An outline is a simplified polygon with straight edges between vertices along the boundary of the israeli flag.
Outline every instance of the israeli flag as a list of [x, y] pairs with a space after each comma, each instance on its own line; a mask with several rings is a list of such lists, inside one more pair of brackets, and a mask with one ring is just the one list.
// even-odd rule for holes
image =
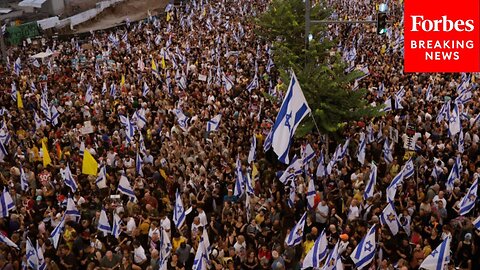
[[311, 210], [314, 208], [314, 201], [316, 193], [314, 182], [313, 178], [311, 177], [310, 177], [308, 185], [307, 193], [306, 196], [308, 205], [308, 209]]
[[391, 97], [389, 97], [385, 100], [384, 105], [384, 107], [379, 111], [383, 112], [387, 112], [392, 111], [392, 108]]
[[148, 96], [147, 95], [150, 91], [150, 89], [147, 83], [145, 82], [144, 81], [142, 92], [142, 96], [144, 97]]
[[291, 181], [290, 184], [289, 193], [289, 197], [287, 201], [287, 203], [290, 208], [294, 208], [295, 204], [296, 190], [296, 186], [295, 181]]
[[185, 210], [184, 208], [182, 199], [180, 194], [177, 189], [176, 194], [175, 206], [173, 216], [173, 221], [176, 227], [179, 229], [182, 227], [185, 221], [186, 213], [185, 215]]
[[251, 162], [255, 161], [256, 155], [256, 147], [257, 143], [255, 133], [252, 138], [251, 145], [248, 157], [248, 164], [251, 164]]
[[131, 200], [136, 201], [136, 197], [134, 192], [129, 182], [127, 177], [123, 174], [122, 175], [120, 178], [120, 179], [118, 187], [118, 191], [123, 194], [128, 196]]
[[236, 177], [234, 192], [234, 196], [240, 197], [243, 194], [244, 190], [243, 176], [241, 164], [239, 157], [238, 155], [237, 157], [235, 173]]
[[144, 177], [142, 176], [144, 176], [142, 168], [143, 161], [138, 151], [137, 151], [135, 163], [136, 167], [136, 171], [137, 175]]
[[393, 155], [391, 150], [391, 146], [389, 142], [388, 137], [387, 137], [384, 142], [383, 147], [383, 151], [384, 159], [387, 164], [389, 164], [393, 162]]
[[450, 247], [451, 237], [447, 236], [442, 243], [425, 258], [419, 268], [421, 269], [430, 270], [442, 270], [449, 269], [447, 265], [449, 261], [450, 255]]
[[34, 109], [34, 116], [35, 126], [36, 130], [40, 129], [41, 127], [46, 126], [45, 120], [44, 122], [38, 115]]
[[246, 189], [247, 195], [252, 196], [254, 196], [254, 189], [251, 177], [250, 178], [251, 173], [252, 173], [250, 168], [247, 168], [247, 172], [244, 176], [244, 180]]
[[100, 218], [99, 218], [97, 230], [103, 232], [105, 236], [106, 235], [110, 233], [111, 233], [112, 229], [109, 223], [108, 218], [104, 209], [102, 209], [100, 214]]
[[13, 82], [12, 81], [11, 88], [11, 94], [10, 94], [14, 102], [15, 101], [16, 103], [17, 99], [17, 91], [16, 84]]
[[302, 145], [301, 150], [301, 155], [303, 162], [305, 166], [308, 166], [309, 162], [314, 159], [315, 155], [315, 153], [311, 145], [309, 144], [307, 144], [304, 148]]
[[456, 179], [460, 179], [461, 175], [461, 160], [460, 156], [457, 156], [454, 164], [453, 165], [447, 180], [446, 184], [446, 188], [448, 191], [452, 191], [454, 187], [454, 182]]
[[52, 243], [55, 249], [58, 248], [58, 244], [60, 239], [63, 235], [63, 232], [65, 224], [65, 216], [63, 216], [61, 221], [54, 229], [51, 233], [50, 236], [51, 239], [52, 237]]
[[302, 267], [301, 268], [302, 270], [310, 267], [315, 269], [320, 267], [320, 263], [326, 258], [328, 249], [328, 241], [324, 229], [321, 234], [316, 240], [313, 246], [306, 255], [302, 263]]
[[444, 120], [449, 120], [450, 118], [450, 99], [449, 101], [443, 104], [440, 110], [437, 115], [436, 120], [437, 123], [439, 123]]
[[387, 202], [389, 202], [389, 203], [394, 201], [396, 192], [397, 190], [397, 186], [403, 183], [404, 177], [404, 173], [402, 169], [394, 178], [388, 187], [386, 192], [387, 194]]
[[380, 216], [380, 220], [383, 226], [387, 225], [394, 236], [398, 233], [400, 225], [399, 220], [398, 222], [398, 217], [392, 204], [393, 203], [388, 203], [387, 205]]
[[339, 254], [338, 250], [340, 241], [338, 241], [335, 246], [334, 248], [329, 254], [322, 270], [342, 270], [344, 269], [342, 260], [341, 259], [341, 254]]
[[356, 267], [360, 270], [366, 268], [373, 260], [375, 256], [376, 250], [376, 243], [375, 236], [377, 225], [373, 225], [369, 230], [364, 238], [360, 242], [350, 256]]
[[1, 233], [0, 234], [0, 242], [5, 244], [6, 245], [14, 248], [19, 250], [20, 248], [11, 240], [7, 237], [5, 236]]
[[29, 187], [29, 183], [28, 182], [27, 177], [22, 166], [21, 165], [20, 163], [20, 177], [21, 187], [22, 191], [27, 191]]
[[27, 239], [26, 246], [26, 256], [27, 264], [30, 268], [35, 269], [39, 268], [38, 267], [38, 258], [36, 254], [36, 250], [31, 241], [28, 237]]
[[121, 219], [115, 212], [113, 215], [113, 226], [111, 232], [112, 236], [113, 236], [118, 239], [120, 235], [121, 231]]
[[366, 147], [366, 138], [365, 133], [362, 132], [360, 135], [360, 141], [358, 149], [357, 158], [357, 159], [362, 165], [365, 163]]
[[[188, 125], [188, 118], [183, 112], [180, 108], [178, 108], [173, 110], [174, 114], [176, 115], [178, 124], [183, 131], [187, 131]], [[208, 128], [208, 122], [207, 124], [207, 130]]]
[[318, 159], [318, 164], [316, 172], [316, 176], [319, 177], [324, 177], [326, 175], [324, 159], [324, 155], [323, 150], [320, 154], [319, 161]]
[[73, 199], [69, 196], [67, 200], [67, 205], [66, 210], [64, 214], [66, 216], [73, 217], [77, 220], [79, 220], [81, 216], [80, 212], [77, 208], [75, 203]]
[[480, 216], [476, 218], [473, 222], [474, 227], [478, 230], [480, 230]]
[[4, 185], [4, 188], [1, 196], [0, 197], [0, 216], [1, 218], [8, 217], [9, 215], [9, 211], [14, 209], [15, 207], [15, 205], [11, 196], [6, 187]]
[[272, 137], [273, 133], [272, 132], [272, 128], [267, 135], [264, 142], [263, 146], [264, 152], [266, 152], [271, 148], [272, 144]]
[[85, 101], [87, 104], [91, 104], [93, 101], [93, 88], [90, 84], [87, 89], [85, 97]]
[[431, 102], [433, 99], [432, 86], [430, 83], [426, 92], [426, 100], [427, 102]]
[[227, 76], [226, 75], [223, 71], [222, 73], [222, 84], [225, 88], [228, 91], [232, 89], [234, 85], [233, 81]]
[[256, 73], [253, 79], [249, 84], [247, 87], [247, 91], [250, 92], [255, 89], [258, 89], [259, 85], [258, 77]]
[[50, 121], [54, 127], [55, 126], [58, 125], [59, 121], [59, 118], [60, 114], [57, 109], [53, 104], [51, 107], [51, 117]]
[[222, 115], [221, 114], [217, 114], [216, 116], [207, 122], [207, 124], [206, 131], [209, 132], [217, 131], [219, 126]]
[[100, 189], [106, 188], [107, 187], [106, 183], [106, 174], [107, 176], [106, 170], [106, 166], [103, 164], [99, 166], [99, 172], [97, 178], [95, 182], [96, 186]]
[[305, 212], [301, 218], [297, 223], [291, 230], [288, 236], [286, 237], [285, 242], [288, 246], [292, 247], [297, 245], [300, 244], [303, 238], [305, 222], [307, 214], [307, 212]]
[[348, 153], [348, 147], [350, 142], [350, 138], [348, 138], [343, 145], [341, 149], [341, 152], [334, 154], [337, 154], [335, 159], [338, 161], [342, 160]]
[[368, 198], [373, 197], [376, 183], [377, 175], [377, 167], [372, 161], [371, 166], [371, 170], [369, 180], [366, 187], [363, 195], [363, 199], [366, 201]]
[[206, 260], [207, 254], [207, 249], [203, 243], [201, 242], [200, 242], [196, 251], [196, 252], [193, 265], [192, 268], [194, 270], [207, 270], [207, 258]]
[[448, 132], [449, 130], [449, 136], [454, 136], [458, 133], [459, 133], [461, 128], [460, 115], [459, 110], [457, 104], [456, 105], [455, 103], [454, 108], [450, 115], [449, 122], [449, 127]]
[[284, 172], [280, 175], [279, 180], [285, 185], [288, 181], [292, 180], [292, 182], [295, 178], [295, 177], [301, 174], [302, 174], [303, 165], [303, 161], [302, 159], [295, 156], [291, 163]]
[[102, 88], [101, 94], [104, 95], [107, 93], [107, 87], [106, 82], [104, 82]]
[[304, 117], [311, 112], [297, 79], [293, 72], [291, 80], [288, 90], [284, 99], [272, 130], [272, 146], [280, 161], [285, 164], [289, 164], [289, 159], [288, 155], [291, 143], [291, 140], [298, 126]]
[[112, 83], [110, 87], [110, 96], [114, 98], [115, 98], [116, 94], [116, 87], [114, 83]]
[[463, 128], [462, 130], [461, 128], [460, 133], [458, 140], [458, 151], [463, 154], [465, 149], [464, 146], [464, 137]]
[[21, 71], [21, 61], [19, 56], [14, 63], [14, 71], [17, 76], [19, 76], [19, 75]]
[[477, 177], [472, 185], [468, 190], [466, 195], [462, 198], [459, 204], [459, 214], [463, 216], [465, 215], [473, 209], [475, 205], [477, 199], [478, 181], [478, 177]]
[[403, 171], [403, 176], [405, 179], [410, 177], [414, 175], [414, 167], [412, 159], [409, 159], [406, 163], [402, 169]]
[[147, 123], [146, 117], [145, 114], [146, 114], [145, 109], [142, 108], [136, 111], [135, 112], [132, 117], [132, 120], [139, 129], [143, 129]]
[[69, 164], [67, 164], [64, 174], [62, 175], [63, 177], [64, 182], [66, 186], [70, 187], [70, 188], [74, 194], [77, 191], [78, 187], [78, 186], [74, 178], [69, 167]]
[[167, 268], [167, 263], [171, 253], [172, 249], [172, 245], [170, 241], [169, 237], [166, 231], [162, 228], [160, 234], [160, 243], [159, 260], [160, 270], [168, 269]]

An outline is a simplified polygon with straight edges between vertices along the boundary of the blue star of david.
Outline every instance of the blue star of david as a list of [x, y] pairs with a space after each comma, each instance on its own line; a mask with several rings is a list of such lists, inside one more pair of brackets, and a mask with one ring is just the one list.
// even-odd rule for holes
[[298, 229], [296, 233], [298, 236], [304, 235], [303, 234], [303, 230], [302, 229]]
[[370, 252], [371, 252], [371, 251], [373, 247], [373, 246], [369, 240], [368, 243], [367, 241], [364, 247], [364, 250]]
[[30, 250], [26, 255], [27, 259], [28, 258], [34, 255], [35, 254], [33, 250]]
[[432, 257], [436, 257], [434, 256], [439, 253], [438, 252], [437, 250], [434, 250], [431, 254]]
[[449, 121], [452, 123], [454, 123], [456, 121], [454, 116], [451, 116]]
[[411, 169], [411, 165], [408, 164], [406, 167], [406, 169], [410, 170]]
[[182, 211], [182, 207], [181, 206], [177, 206], [177, 213], [183, 212]]
[[285, 120], [285, 126], [288, 127], [289, 131], [291, 131], [291, 127], [292, 129], [290, 122], [290, 120], [292, 116], [292, 112], [291, 112], [287, 114], [286, 113]]
[[472, 194], [472, 193], [468, 195], [468, 200], [470, 201], [474, 201], [476, 198], [475, 194]]

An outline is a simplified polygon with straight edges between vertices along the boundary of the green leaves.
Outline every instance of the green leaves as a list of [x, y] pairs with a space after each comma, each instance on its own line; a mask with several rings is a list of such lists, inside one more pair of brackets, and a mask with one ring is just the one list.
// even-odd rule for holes
[[[288, 70], [294, 70], [309, 105], [312, 110], [312, 114], [321, 132], [326, 133], [335, 133], [342, 129], [348, 122], [380, 116], [378, 109], [370, 106], [365, 98], [367, 90], [363, 89], [352, 91], [352, 86], [356, 79], [363, 75], [359, 70], [347, 74], [343, 73], [346, 67], [335, 47], [338, 42], [328, 40], [325, 25], [317, 24], [311, 24], [311, 32], [313, 39], [308, 43], [308, 50], [305, 45], [305, 3], [301, 0], [272, 0], [269, 9], [257, 19], [257, 34], [261, 37], [273, 42], [274, 60], [283, 81], [287, 84], [290, 80]], [[312, 117], [306, 117], [298, 128], [295, 137], [302, 137], [314, 130], [315, 126]], [[317, 20], [327, 19], [330, 14], [329, 8], [321, 4], [317, 4], [311, 11], [311, 18]]]

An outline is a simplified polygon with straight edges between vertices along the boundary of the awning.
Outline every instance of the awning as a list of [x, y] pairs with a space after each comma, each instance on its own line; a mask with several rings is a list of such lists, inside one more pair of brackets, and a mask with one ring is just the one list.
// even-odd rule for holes
[[23, 0], [25, 1], [21, 1], [18, 5], [22, 7], [28, 7], [41, 8], [42, 6], [46, 1], [47, 0]]
[[42, 59], [50, 56], [54, 54], [51, 52], [41, 52], [37, 54], [36, 54], [30, 57], [33, 58], [38, 58]]
[[13, 10], [9, 8], [0, 8], [0, 14], [7, 14], [11, 12]]

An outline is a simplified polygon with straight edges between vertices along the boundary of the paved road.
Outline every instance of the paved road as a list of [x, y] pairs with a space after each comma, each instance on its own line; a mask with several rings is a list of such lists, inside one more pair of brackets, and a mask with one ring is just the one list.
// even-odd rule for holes
[[147, 17], [147, 11], [150, 10], [153, 16], [159, 12], [163, 12], [165, 7], [169, 2], [169, 0], [126, 0], [125, 2], [121, 3], [116, 6], [105, 11], [94, 19], [81, 25], [76, 28], [75, 33], [80, 33], [87, 32], [91, 30], [98, 30], [108, 28], [123, 23], [127, 17], [132, 21], [136, 21]]

